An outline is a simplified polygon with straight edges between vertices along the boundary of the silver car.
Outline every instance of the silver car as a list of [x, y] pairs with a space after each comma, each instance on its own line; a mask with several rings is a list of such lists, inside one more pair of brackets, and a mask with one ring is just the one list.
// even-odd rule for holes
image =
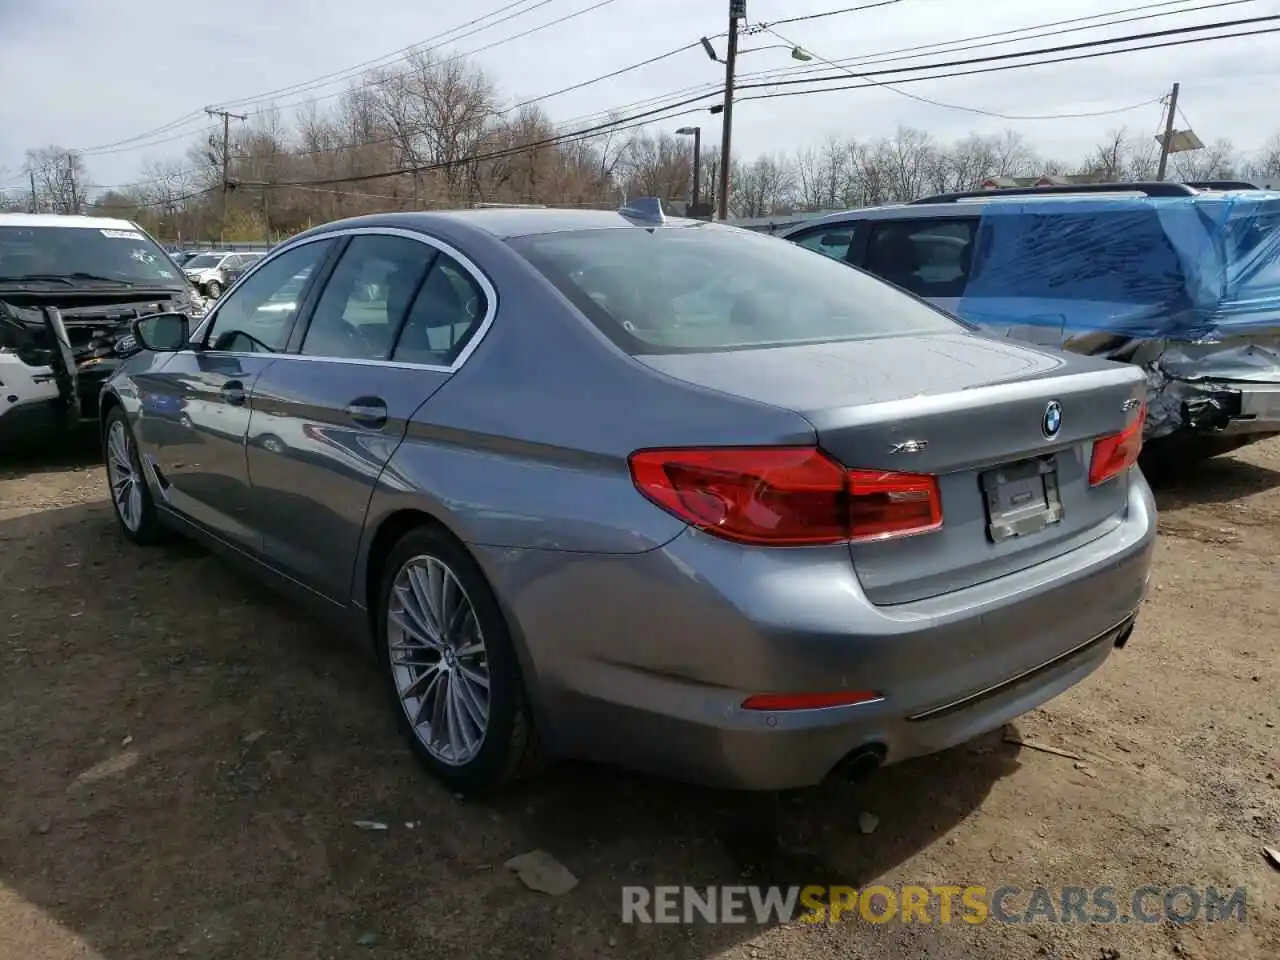
[[1135, 464], [1144, 414], [1142, 372], [1129, 366], [984, 337], [886, 283], [790, 244], [718, 224], [667, 218], [645, 203], [622, 211], [499, 210], [381, 215], [331, 223], [283, 243], [225, 294], [198, 326], [176, 313], [136, 321], [140, 347], [104, 389], [102, 423], [112, 502], [125, 537], [147, 545], [174, 529], [202, 541], [371, 645], [407, 741], [435, 775], [465, 793], [497, 789], [547, 756], [601, 760], [716, 786], [768, 789], [798, 787], [959, 744], [1028, 710], [1081, 681], [1129, 638], [1147, 583], [1157, 520], [1151, 494]]

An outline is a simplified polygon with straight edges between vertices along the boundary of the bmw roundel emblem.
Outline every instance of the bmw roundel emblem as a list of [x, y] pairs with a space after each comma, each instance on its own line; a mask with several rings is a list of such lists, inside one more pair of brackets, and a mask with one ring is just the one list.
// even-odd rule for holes
[[1042, 418], [1042, 432], [1046, 438], [1053, 439], [1058, 435], [1062, 424], [1062, 411], [1061, 404], [1056, 400], [1048, 403]]

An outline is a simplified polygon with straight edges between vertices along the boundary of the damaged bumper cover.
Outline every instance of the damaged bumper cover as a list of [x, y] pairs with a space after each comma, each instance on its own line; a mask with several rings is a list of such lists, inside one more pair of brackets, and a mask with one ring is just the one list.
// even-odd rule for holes
[[33, 296], [0, 297], [0, 438], [7, 442], [35, 438], [97, 420], [99, 390], [126, 356], [132, 321], [139, 316], [176, 309], [191, 311], [195, 306], [185, 294], [176, 291], [172, 294], [125, 297], [115, 294], [101, 298], [108, 302], [95, 302], [93, 297], [66, 298], [58, 305]]

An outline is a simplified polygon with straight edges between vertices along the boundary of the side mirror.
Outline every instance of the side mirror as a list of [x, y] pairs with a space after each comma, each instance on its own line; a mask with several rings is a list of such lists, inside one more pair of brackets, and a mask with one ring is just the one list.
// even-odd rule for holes
[[182, 349], [189, 343], [191, 332], [190, 318], [185, 313], [165, 312], [136, 318], [132, 323], [131, 328], [133, 338], [139, 348], [155, 352], [174, 352]]
[[853, 237], [852, 233], [832, 232], [823, 235], [820, 241], [821, 245], [826, 246], [843, 246], [847, 247], [852, 241]]

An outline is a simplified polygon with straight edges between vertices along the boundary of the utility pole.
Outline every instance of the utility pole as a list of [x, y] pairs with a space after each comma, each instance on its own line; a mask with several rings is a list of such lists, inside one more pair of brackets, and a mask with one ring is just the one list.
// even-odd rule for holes
[[696, 216], [699, 208], [701, 167], [701, 146], [700, 127], [694, 127], [694, 145], [692, 197], [693, 215]]
[[688, 126], [679, 128], [675, 131], [677, 135], [693, 137], [693, 175], [691, 206], [689, 216], [697, 217], [700, 200], [701, 154], [701, 126]]
[[206, 107], [206, 113], [211, 117], [222, 117], [223, 126], [221, 156], [221, 207], [220, 230], [220, 243], [225, 243], [225, 229], [228, 209], [229, 173], [229, 121], [233, 118], [243, 121], [247, 120], [247, 116], [235, 114], [225, 110], [214, 110]]
[[29, 169], [30, 183], [30, 212], [34, 214], [39, 212], [38, 197], [36, 187], [36, 179], [34, 169]]
[[75, 167], [73, 154], [69, 152], [66, 159], [67, 163], [67, 179], [70, 192], [71, 202], [70, 213], [75, 214], [79, 214], [79, 201], [75, 176]]
[[727, 219], [728, 209], [729, 175], [731, 160], [732, 113], [736, 58], [738, 50], [738, 32], [739, 20], [746, 18], [746, 0], [729, 0], [729, 18], [727, 51], [725, 61], [725, 85], [722, 122], [722, 137], [719, 176], [718, 218], [723, 221]]
[[1176, 81], [1172, 87], [1168, 105], [1164, 135], [1163, 135], [1157, 176], [1157, 180], [1162, 181], [1166, 178], [1167, 164], [1174, 132], [1175, 115], [1180, 85]]

